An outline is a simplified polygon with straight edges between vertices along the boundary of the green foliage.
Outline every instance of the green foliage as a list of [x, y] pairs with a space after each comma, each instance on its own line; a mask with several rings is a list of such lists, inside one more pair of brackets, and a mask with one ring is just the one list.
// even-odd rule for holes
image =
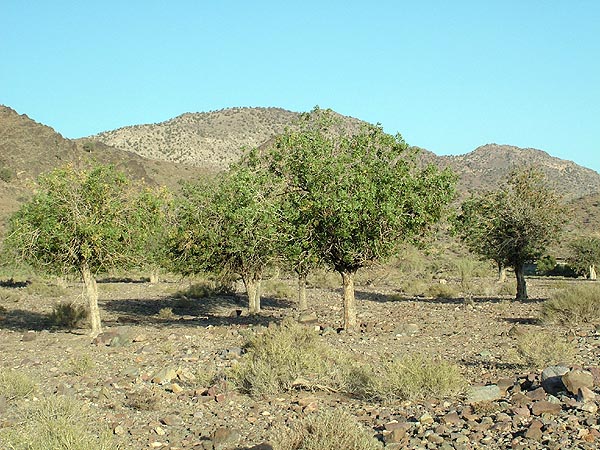
[[542, 307], [541, 316], [544, 321], [549, 322], [556, 322], [575, 325], [585, 323], [597, 323], [600, 319], [600, 285], [586, 283], [568, 287], [554, 292], [549, 299], [545, 301]]
[[[531, 169], [510, 174], [505, 186], [498, 191], [471, 198], [463, 202], [460, 213], [454, 222], [455, 230], [471, 251], [491, 260], [505, 267], [513, 267], [518, 278], [523, 274], [523, 267], [526, 262], [535, 260], [541, 256], [550, 243], [557, 239], [565, 221], [565, 209], [557, 195], [545, 186], [545, 179], [541, 173]], [[518, 298], [526, 298], [524, 277], [517, 291]]]
[[9, 183], [15, 176], [15, 172], [11, 169], [7, 167], [1, 166], [0, 167], [0, 180], [5, 181], [3, 182]]
[[36, 388], [36, 382], [29, 374], [20, 372], [20, 371], [3, 368], [0, 371], [0, 397], [3, 397], [9, 400], [13, 400], [25, 398], [32, 394]]
[[333, 411], [323, 412], [313, 415], [308, 415], [304, 417], [291, 428], [283, 427], [275, 428], [271, 441], [277, 450], [337, 450], [341, 449], [350, 450], [378, 450], [382, 448], [382, 443], [375, 439], [372, 432], [367, 429], [348, 413], [339, 409], [334, 409]]
[[594, 268], [600, 265], [600, 237], [592, 236], [582, 236], [577, 238], [570, 243], [571, 254], [569, 260], [570, 265], [580, 274], [589, 274], [590, 267]]
[[554, 270], [556, 266], [556, 259], [550, 255], [546, 255], [542, 257], [537, 261], [536, 273], [542, 275], [547, 275], [551, 274]]
[[410, 150], [400, 135], [392, 136], [384, 133], [380, 126], [368, 125], [355, 134], [341, 134], [335, 130], [335, 120], [330, 111], [317, 109], [303, 116], [299, 131], [289, 131], [278, 137], [274, 147], [264, 155], [270, 171], [285, 182], [286, 204], [284, 217], [292, 232], [286, 235], [293, 245], [286, 247], [286, 255], [297, 261], [318, 259], [337, 271], [351, 273], [371, 262], [385, 259], [396, 253], [400, 242], [418, 237], [432, 224], [440, 219], [444, 207], [453, 197], [454, 176], [448, 171], [440, 172], [432, 166], [422, 169], [417, 168]]
[[0, 440], [3, 444], [3, 448], [19, 450], [87, 450], [91, 449], [104, 450], [114, 450], [120, 448], [114, 440], [108, 429], [98, 429], [93, 425], [97, 422], [91, 418], [89, 412], [84, 406], [75, 400], [68, 397], [58, 396], [48, 396], [23, 408], [22, 415], [24, 421], [15, 425], [0, 430]]
[[65, 302], [59, 302], [53, 306], [50, 316], [50, 320], [53, 325], [60, 328], [73, 329], [81, 325], [89, 316], [89, 310], [83, 305], [70, 301]]
[[516, 339], [517, 353], [528, 366], [540, 369], [550, 365], [563, 364], [571, 364], [575, 356], [575, 349], [573, 345], [565, 340], [563, 337], [551, 332], [545, 331], [530, 331], [518, 335]]
[[134, 256], [142, 253], [140, 246], [142, 241], [138, 233], [145, 230], [140, 224], [146, 221], [147, 216], [138, 216], [136, 210], [135, 191], [125, 176], [110, 166], [98, 166], [90, 170], [78, 170], [68, 166], [39, 177], [39, 191], [11, 217], [5, 244], [17, 261], [27, 263], [39, 269], [60, 275], [70, 272], [79, 272], [85, 264], [94, 273], [117, 267], [121, 268], [133, 265], [138, 262]]

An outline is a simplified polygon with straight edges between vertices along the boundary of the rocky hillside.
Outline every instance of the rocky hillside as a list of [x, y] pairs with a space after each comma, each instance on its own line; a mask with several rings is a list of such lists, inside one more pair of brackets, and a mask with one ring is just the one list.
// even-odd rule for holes
[[37, 176], [54, 168], [69, 164], [79, 167], [85, 167], [94, 163], [114, 164], [134, 178], [143, 179], [151, 184], [174, 185], [180, 179], [187, 179], [205, 173], [201, 168], [181, 165], [170, 162], [149, 160], [134, 153], [114, 148], [100, 142], [73, 141], [65, 138], [48, 126], [35, 122], [27, 116], [19, 114], [9, 107], [0, 105], [0, 232], [5, 218], [18, 208], [19, 204], [31, 195]]
[[206, 113], [187, 113], [161, 123], [130, 126], [92, 136], [88, 139], [100, 142], [136, 153], [142, 156], [157, 160], [164, 160], [196, 165], [204, 165], [208, 164], [217, 169], [226, 169], [230, 163], [238, 160], [245, 147], [256, 147], [278, 134], [298, 118], [299, 114], [279, 108], [232, 108]]
[[556, 158], [541, 150], [530, 148], [522, 148], [506, 145], [488, 144], [479, 147], [472, 152], [457, 156], [444, 156], [438, 157], [438, 163], [444, 166], [449, 166], [460, 175], [459, 187], [461, 191], [467, 192], [496, 189], [498, 185], [507, 175], [511, 171], [521, 167], [533, 166], [543, 171], [554, 188], [568, 199], [574, 199], [600, 191], [600, 175], [592, 170], [578, 165], [571, 161]]
[[[278, 108], [233, 108], [205, 113], [187, 113], [162, 123], [127, 127], [101, 133], [86, 139], [86, 141], [100, 142], [139, 154], [145, 157], [159, 160], [183, 162], [196, 165], [205, 165], [217, 170], [226, 169], [231, 162], [237, 161], [244, 148], [260, 146], [292, 124], [300, 114]], [[600, 175], [594, 171], [580, 166], [572, 162], [556, 158], [541, 150], [494, 144], [487, 144], [461, 156], [438, 156], [424, 149], [421, 153], [421, 161], [451, 168], [460, 175], [459, 189], [464, 195], [474, 191], [496, 189], [500, 180], [517, 167], [533, 166], [541, 168], [547, 175], [551, 183], [569, 200], [600, 191]], [[362, 122], [353, 118], [339, 115], [345, 127], [355, 128]]]

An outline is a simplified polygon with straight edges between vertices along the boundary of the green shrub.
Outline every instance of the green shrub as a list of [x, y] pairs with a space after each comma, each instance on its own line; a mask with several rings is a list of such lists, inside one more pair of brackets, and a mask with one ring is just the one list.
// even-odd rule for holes
[[0, 396], [10, 400], [25, 398], [35, 391], [36, 387], [36, 383], [32, 377], [28, 374], [14, 370], [4, 369], [0, 369]]
[[67, 290], [65, 287], [54, 284], [48, 283], [44, 281], [35, 279], [29, 284], [26, 288], [27, 293], [31, 295], [37, 295], [41, 297], [50, 298], [55, 298], [64, 296], [67, 294]]
[[556, 322], [564, 324], [574, 324], [595, 322], [600, 320], [600, 285], [586, 283], [584, 284], [579, 284], [562, 289], [552, 294], [550, 298], [543, 303], [541, 314], [542, 320], [546, 322]]
[[5, 181], [3, 182], [9, 183], [15, 176], [15, 172], [11, 169], [7, 167], [1, 166], [0, 169], [0, 180]]
[[107, 429], [103, 430], [94, 429], [92, 424], [96, 423], [83, 405], [68, 397], [58, 396], [49, 396], [37, 402], [31, 402], [21, 415], [25, 419], [20, 423], [0, 430], [0, 440], [3, 444], [3, 448], [30, 450], [113, 450], [119, 448]]
[[275, 429], [271, 441], [275, 449], [280, 450], [377, 450], [383, 448], [383, 444], [373, 437], [373, 433], [358, 422], [356, 418], [344, 411], [339, 409], [306, 416], [293, 425], [291, 429], [287, 427], [280, 427]]
[[245, 346], [247, 352], [239, 363], [233, 367], [230, 375], [235, 383], [242, 391], [254, 396], [269, 395], [290, 391], [299, 383], [306, 388], [330, 387], [337, 390], [343, 383], [343, 376], [339, 374], [336, 365], [336, 358], [333, 352], [319, 340], [319, 336], [312, 330], [287, 318], [281, 325], [267, 328], [264, 332], [251, 337]]
[[67, 368], [70, 373], [77, 376], [82, 376], [90, 372], [95, 366], [95, 362], [91, 356], [87, 354], [75, 356], [69, 359], [67, 364]]
[[552, 255], [547, 255], [542, 257], [537, 261], [536, 270], [536, 274], [541, 275], [548, 275], [555, 269], [556, 265], [556, 260]]
[[516, 340], [516, 349], [519, 356], [528, 366], [540, 369], [551, 365], [562, 364], [569, 364], [573, 362], [575, 355], [575, 347], [563, 338], [555, 333], [544, 331], [531, 331], [517, 335]]
[[437, 283], [435, 284], [429, 285], [426, 291], [427, 296], [436, 298], [440, 299], [443, 298], [447, 299], [451, 299], [457, 296], [457, 289], [453, 285]]
[[447, 398], [456, 396], [464, 391], [466, 383], [457, 365], [438, 360], [418, 354], [403, 357], [386, 365], [382, 374], [378, 377], [380, 381], [379, 394], [381, 398], [392, 398], [408, 400], [431, 398]]
[[73, 329], [79, 327], [89, 317], [89, 311], [85, 306], [71, 301], [61, 302], [54, 305], [50, 318], [52, 325], [62, 328]]
[[172, 307], [165, 307], [160, 309], [158, 313], [158, 317], [161, 319], [168, 320], [175, 318]]

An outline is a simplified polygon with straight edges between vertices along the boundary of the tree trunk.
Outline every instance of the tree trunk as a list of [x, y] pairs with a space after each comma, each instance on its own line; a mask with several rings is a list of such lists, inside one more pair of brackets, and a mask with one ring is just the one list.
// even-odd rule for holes
[[157, 268], [155, 268], [151, 270], [149, 277], [150, 283], [158, 283], [159, 281], [159, 269]]
[[306, 288], [307, 280], [307, 274], [298, 274], [298, 304], [299, 310], [304, 311], [308, 309], [307, 300]]
[[589, 270], [589, 276], [590, 280], [597, 280], [597, 277], [595, 265], [590, 265]]
[[524, 272], [524, 264], [517, 264], [514, 268], [515, 273], [517, 282], [517, 287], [516, 300], [525, 300], [528, 298], [527, 293], [526, 282]]
[[81, 268], [81, 272], [84, 284], [86, 298], [88, 302], [90, 322], [91, 324], [91, 335], [95, 337], [102, 332], [100, 314], [98, 304], [98, 291], [96, 281], [87, 264], [85, 262]]
[[249, 305], [249, 310], [250, 314], [254, 314], [259, 313], [261, 309], [260, 300], [260, 281], [261, 281], [260, 277], [255, 275], [254, 276], [241, 276], [244, 283], [248, 297]]
[[499, 264], [498, 265], [498, 278], [497, 282], [499, 283], [503, 283], [505, 282], [507, 277], [506, 274], [506, 269], [503, 265]]
[[344, 329], [349, 330], [356, 328], [357, 324], [357, 318], [355, 301], [354, 280], [353, 279], [355, 272], [341, 272], [343, 287], [343, 296], [344, 318]]

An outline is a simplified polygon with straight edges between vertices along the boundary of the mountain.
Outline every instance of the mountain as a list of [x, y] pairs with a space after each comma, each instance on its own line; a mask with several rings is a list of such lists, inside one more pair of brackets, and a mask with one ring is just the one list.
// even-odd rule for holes
[[[99, 142], [127, 150], [148, 158], [159, 160], [183, 162], [190, 164], [207, 166], [215, 170], [225, 170], [230, 163], [237, 161], [245, 148], [260, 146], [288, 127], [292, 126], [300, 114], [279, 108], [233, 108], [203, 113], [187, 113], [161, 123], [125, 127], [86, 138], [84, 141]], [[567, 200], [600, 191], [600, 174], [569, 161], [556, 158], [541, 150], [504, 145], [486, 144], [466, 154], [455, 156], [440, 156], [421, 148], [420, 159], [426, 163], [432, 163], [442, 167], [449, 167], [460, 176], [459, 189], [463, 195], [476, 191], [496, 189], [509, 172], [519, 167], [534, 166], [545, 172], [551, 185], [564, 195]], [[354, 129], [363, 122], [354, 118], [338, 115], [344, 127]]]
[[0, 232], [5, 218], [18, 208], [20, 204], [30, 196], [35, 186], [35, 180], [39, 174], [70, 163], [76, 167], [86, 167], [96, 163], [113, 164], [134, 178], [147, 180], [148, 184], [174, 186], [179, 179], [188, 179], [203, 173], [202, 168], [187, 166], [164, 161], [153, 161], [130, 152], [115, 148], [99, 142], [85, 142], [66, 139], [50, 127], [36, 122], [25, 115], [20, 114], [8, 107], [0, 105]]
[[600, 193], [600, 174], [590, 169], [578, 165], [571, 161], [556, 158], [541, 150], [530, 148], [521, 148], [508, 145], [488, 144], [479, 147], [471, 152], [457, 156], [442, 156], [437, 158], [437, 164], [451, 168], [460, 175], [459, 190], [465, 193], [496, 189], [509, 172], [515, 169], [532, 166], [544, 172], [547, 177], [549, 184], [568, 200], [581, 197], [596, 192]]

